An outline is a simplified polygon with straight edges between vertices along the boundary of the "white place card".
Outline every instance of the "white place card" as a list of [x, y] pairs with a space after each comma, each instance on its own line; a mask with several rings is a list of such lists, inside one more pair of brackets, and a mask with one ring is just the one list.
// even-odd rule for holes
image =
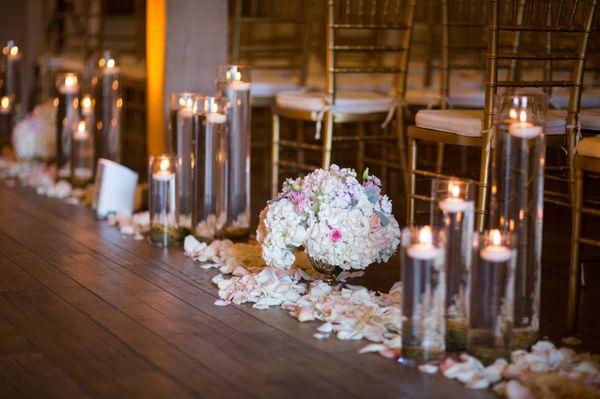
[[134, 210], [137, 183], [139, 178], [138, 174], [126, 167], [118, 163], [105, 159], [98, 159], [96, 178], [96, 191], [94, 197], [93, 206], [99, 218], [106, 218], [110, 213], [132, 214]]

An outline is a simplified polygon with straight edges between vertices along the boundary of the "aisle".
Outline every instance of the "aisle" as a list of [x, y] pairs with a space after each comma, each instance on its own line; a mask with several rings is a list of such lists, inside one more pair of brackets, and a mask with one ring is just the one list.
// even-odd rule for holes
[[300, 324], [279, 310], [259, 311], [247, 306], [221, 308], [213, 305], [216, 293], [210, 281], [213, 273], [203, 270], [177, 250], [166, 252], [150, 247], [144, 242], [123, 239], [117, 230], [92, 218], [89, 209], [37, 196], [27, 189], [0, 187], [0, 332], [3, 336], [0, 351], [3, 396], [18, 394], [56, 396], [69, 389], [69, 396], [186, 397], [196, 395], [222, 397], [367, 397], [402, 397], [413, 398], [436, 397], [476, 398], [495, 397], [492, 392], [468, 390], [456, 382], [403, 368], [375, 355], [358, 355], [356, 351], [365, 343], [349, 343], [336, 340], [318, 341], [313, 338], [314, 326]]

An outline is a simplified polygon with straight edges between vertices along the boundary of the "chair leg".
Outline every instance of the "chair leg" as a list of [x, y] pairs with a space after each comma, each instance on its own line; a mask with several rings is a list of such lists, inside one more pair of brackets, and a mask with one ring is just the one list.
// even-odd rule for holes
[[328, 169], [331, 163], [332, 142], [333, 130], [333, 113], [330, 111], [325, 113], [325, 126], [323, 138], [323, 146], [322, 169]]
[[415, 171], [417, 163], [417, 141], [412, 138], [408, 138], [408, 170], [405, 172], [408, 174], [407, 195], [407, 225], [410, 226], [414, 225], [415, 219], [415, 200], [414, 196], [416, 191], [416, 178]]
[[403, 179], [404, 189], [407, 194], [410, 192], [409, 187], [409, 180], [410, 174], [408, 170], [407, 165], [405, 142], [406, 132], [405, 134], [404, 113], [404, 108], [400, 106], [396, 112], [396, 130], [398, 145], [399, 159], [402, 176]]
[[478, 194], [476, 212], [476, 227], [477, 231], [483, 231], [485, 224], [485, 220], [487, 209], [487, 201], [489, 189], [490, 173], [491, 149], [491, 142], [490, 138], [486, 138], [487, 141], [482, 149], [480, 169], [479, 182]]
[[359, 139], [358, 142], [358, 152], [357, 169], [359, 174], [363, 172], [365, 165], [364, 158], [365, 160], [365, 140], [364, 142], [365, 134], [365, 122], [359, 122], [357, 127]]
[[441, 174], [443, 169], [444, 157], [444, 153], [445, 145], [442, 143], [438, 143], [437, 146], [435, 169], [436, 173]]
[[276, 113], [272, 113], [272, 144], [271, 148], [272, 152], [271, 157], [272, 166], [271, 181], [271, 198], [275, 198], [278, 192], [279, 184], [279, 151], [280, 129], [280, 118]]
[[575, 170], [574, 194], [574, 206], [572, 209], [572, 221], [571, 250], [569, 276], [568, 309], [567, 316], [567, 325], [568, 333], [575, 333], [577, 326], [581, 270], [580, 255], [581, 245], [579, 241], [582, 227], [582, 214], [581, 210], [583, 203], [583, 173], [581, 169], [577, 168]]

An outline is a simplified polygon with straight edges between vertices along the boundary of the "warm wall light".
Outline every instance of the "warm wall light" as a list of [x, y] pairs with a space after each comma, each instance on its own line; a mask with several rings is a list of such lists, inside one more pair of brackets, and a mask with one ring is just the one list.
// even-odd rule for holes
[[146, 12], [146, 52], [147, 74], [147, 141], [149, 154], [160, 154], [164, 152], [164, 73], [165, 49], [166, 21], [166, 0], [148, 0]]

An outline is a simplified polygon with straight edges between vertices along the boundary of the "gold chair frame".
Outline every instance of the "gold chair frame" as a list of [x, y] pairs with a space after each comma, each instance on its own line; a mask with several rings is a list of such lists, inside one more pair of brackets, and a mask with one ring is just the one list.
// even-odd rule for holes
[[575, 186], [574, 184], [574, 205], [572, 209], [572, 222], [571, 253], [569, 273], [569, 290], [568, 297], [567, 328], [569, 333], [575, 333], [577, 326], [580, 290], [581, 264], [581, 247], [584, 245], [592, 246], [600, 248], [600, 240], [582, 237], [583, 216], [586, 215], [600, 217], [600, 208], [596, 209], [584, 205], [584, 181], [586, 173], [600, 173], [600, 158], [595, 158], [576, 154], [574, 158]]
[[[570, 87], [571, 89], [566, 121], [566, 136], [547, 137], [547, 146], [560, 146], [567, 142], [569, 191], [572, 195], [572, 170], [585, 60], [590, 33], [597, 7], [598, 0], [587, 1], [588, 9], [581, 27], [575, 21], [580, 1], [575, 1], [572, 5], [566, 0], [554, 1], [560, 9], [553, 22], [551, 18], [551, 0], [544, 2], [544, 24], [532, 23], [535, 7], [543, 3], [533, 0], [521, 0], [500, 5], [500, 0], [490, 0], [488, 12], [488, 43], [482, 133], [481, 137], [465, 137], [450, 133], [410, 126], [408, 130], [408, 180], [407, 216], [409, 225], [414, 224], [415, 200], [430, 200], [428, 196], [416, 195], [415, 188], [417, 175], [428, 177], [450, 177], [439, 173], [417, 169], [417, 140], [461, 146], [481, 147], [481, 157], [476, 215], [476, 226], [479, 231], [484, 228], [488, 202], [491, 152], [494, 112], [493, 104], [498, 88], [510, 90], [527, 87], [551, 88], [556, 87]], [[546, 47], [543, 53], [537, 54], [520, 49], [521, 35], [526, 32], [543, 34], [562, 33], [575, 33], [581, 35], [576, 54], [554, 53], [550, 47]], [[541, 81], [528, 81], [515, 79], [519, 63], [526, 60], [541, 61], [547, 64], [557, 60], [570, 60], [573, 64], [573, 80], [558, 81], [547, 77]], [[514, 34], [512, 49], [501, 51], [500, 44], [500, 34], [505, 32]], [[503, 81], [498, 79], [499, 60], [507, 61], [509, 66], [508, 79]], [[448, 25], [446, 21], [442, 23], [442, 48], [449, 49], [444, 44]], [[448, 18], [448, 0], [442, 0], [442, 18]], [[511, 15], [514, 22], [500, 24], [501, 11], [505, 15]], [[551, 202], [560, 202], [550, 199], [545, 199]], [[567, 11], [568, 5], [573, 7]]]
[[[294, 2], [284, 2], [276, 5], [277, 15], [258, 15], [258, 11], [260, 0], [250, 0], [250, 15], [243, 14], [244, 0], [235, 0], [233, 7], [232, 29], [230, 59], [232, 64], [242, 64], [250, 66], [255, 70], [272, 70], [291, 71], [297, 73], [297, 82], [299, 87], [305, 86], [308, 74], [309, 57], [311, 49], [310, 43], [311, 37], [311, 21], [315, 7], [315, 0], [298, 0]], [[242, 36], [242, 28], [243, 24], [253, 24], [264, 27], [278, 25], [286, 25], [300, 28], [302, 39], [299, 46], [297, 42], [281, 44], [281, 38], [273, 38], [273, 41], [257, 44], [245, 43]], [[255, 65], [251, 60], [255, 57], [263, 56], [272, 58], [273, 54], [288, 57], [288, 63], [284, 65]], [[273, 101], [273, 97], [252, 97], [252, 107], [261, 107], [270, 106]], [[279, 14], [287, 14], [287, 10], [292, 16]], [[282, 7], [289, 8], [282, 11]], [[296, 55], [300, 52], [300, 58]]]
[[[406, 90], [406, 81], [408, 66], [408, 60], [416, 0], [389, 0], [385, 2], [385, 7], [379, 8], [376, 0], [371, 1], [371, 8], [366, 0], [328, 0], [326, 23], [326, 96], [331, 99], [331, 106], [335, 105], [336, 91], [336, 74], [366, 73], [396, 74], [396, 92], [395, 135], [365, 135], [364, 127], [359, 125], [358, 136], [333, 136], [333, 125], [354, 122], [375, 122], [384, 120], [387, 113], [351, 114], [328, 110], [324, 113], [322, 145], [280, 139], [280, 117], [296, 120], [318, 122], [319, 112], [282, 108], [274, 104], [272, 114], [273, 131], [272, 148], [272, 172], [271, 193], [273, 197], [277, 194], [279, 182], [279, 167], [282, 166], [299, 170], [310, 171], [317, 167], [328, 168], [331, 162], [332, 142], [353, 141], [359, 143], [359, 170], [364, 162], [364, 143], [368, 141], [394, 141], [398, 142], [399, 163], [383, 159], [368, 159], [371, 163], [406, 171], [406, 164], [404, 142], [404, 94]], [[336, 30], [353, 29], [372, 31], [393, 30], [402, 31], [402, 36], [398, 44], [393, 46], [377, 45], [336, 45]], [[397, 67], [338, 67], [335, 62], [337, 52], [368, 52], [378, 54], [389, 52], [400, 53]], [[321, 165], [310, 165], [305, 163], [280, 159], [280, 147], [292, 148], [306, 150], [322, 151]], [[393, 11], [397, 17], [403, 9], [404, 20], [400, 22], [386, 23], [388, 17], [387, 10]], [[359, 22], [352, 21], [351, 8], [354, 4], [360, 6]], [[340, 4], [345, 13], [343, 22], [335, 18], [336, 4]]]

